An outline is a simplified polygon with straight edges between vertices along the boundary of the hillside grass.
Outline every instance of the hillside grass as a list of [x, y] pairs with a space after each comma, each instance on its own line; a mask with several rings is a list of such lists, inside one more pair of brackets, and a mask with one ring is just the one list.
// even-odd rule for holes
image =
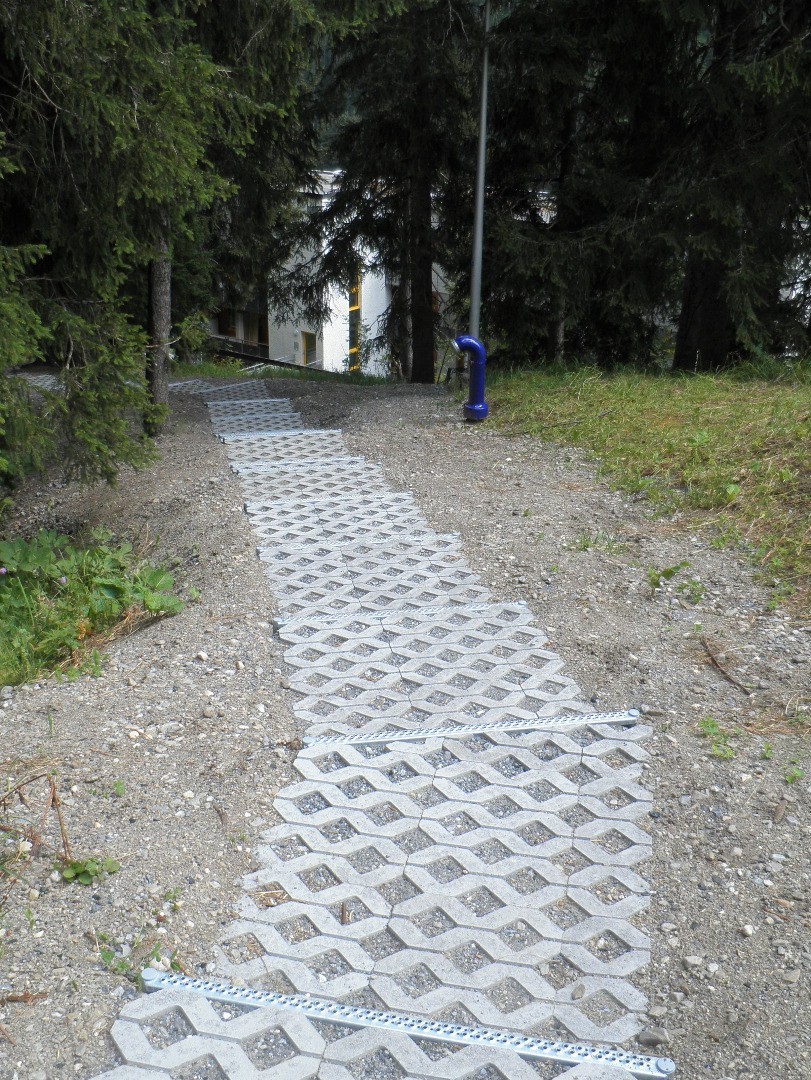
[[323, 371], [315, 368], [295, 367], [279, 367], [258, 361], [254, 364], [245, 364], [241, 361], [231, 358], [221, 358], [194, 363], [173, 362], [170, 368], [170, 381], [180, 379], [201, 378], [292, 379], [311, 381], [332, 382], [336, 381], [358, 385], [374, 385], [392, 381], [386, 378], [360, 373]]
[[741, 371], [720, 375], [647, 375], [629, 371], [608, 375], [587, 367], [568, 372], [524, 371], [490, 374], [487, 395], [494, 423], [509, 433], [531, 435], [547, 442], [580, 447], [598, 456], [600, 473], [616, 488], [645, 496], [660, 514], [687, 513], [695, 523], [713, 527], [714, 542], [723, 547], [744, 544], [775, 593], [775, 603], [794, 593], [794, 602], [802, 604], [811, 596], [811, 370], [804, 368], [786, 369], [780, 379], [763, 379]]

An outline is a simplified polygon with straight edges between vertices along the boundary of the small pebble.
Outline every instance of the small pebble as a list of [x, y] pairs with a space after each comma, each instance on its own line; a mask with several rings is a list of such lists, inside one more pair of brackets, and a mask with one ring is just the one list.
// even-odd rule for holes
[[637, 1036], [637, 1042], [642, 1046], [655, 1048], [661, 1045], [666, 1045], [670, 1040], [669, 1034], [663, 1027], [652, 1026], [640, 1032]]

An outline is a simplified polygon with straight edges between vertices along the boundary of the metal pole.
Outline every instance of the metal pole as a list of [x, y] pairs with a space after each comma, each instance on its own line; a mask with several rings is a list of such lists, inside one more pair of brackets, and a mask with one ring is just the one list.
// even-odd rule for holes
[[471, 279], [469, 336], [478, 339], [479, 335], [482, 263], [485, 170], [487, 127], [489, 48], [488, 37], [490, 22], [490, 0], [484, 0], [484, 31], [485, 35], [483, 59], [477, 165], [475, 185], [475, 201]]

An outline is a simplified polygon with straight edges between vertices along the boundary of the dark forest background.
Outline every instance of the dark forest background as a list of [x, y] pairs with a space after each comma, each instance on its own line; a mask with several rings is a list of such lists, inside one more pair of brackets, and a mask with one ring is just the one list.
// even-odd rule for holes
[[[60, 367], [67, 391], [35, 415], [21, 381], [4, 377], [0, 399], [0, 475], [10, 480], [62, 447], [69, 470], [86, 478], [113, 477], [123, 462], [142, 463], [165, 412], [168, 350], [193, 352], [205, 341], [207, 316], [269, 294], [277, 311], [322, 311], [328, 285], [349, 285], [364, 260], [398, 283], [385, 331], [393, 358], [408, 356], [411, 379], [431, 382], [436, 328], [430, 268], [442, 266], [460, 329], [466, 321], [483, 28], [481, 4], [459, 0], [332, 0], [316, 4], [300, 0], [133, 0], [126, 4], [98, 1], [5, 0], [0, 7], [0, 375], [42, 359]], [[492, 6], [491, 75], [482, 328], [494, 359], [527, 365], [581, 364], [676, 371], [715, 371], [763, 357], [807, 356], [811, 321], [811, 9], [803, 0], [546, 0], [516, 0]], [[332, 203], [314, 214], [308, 194], [325, 164], [342, 170]], [[317, 253], [295, 273], [296, 250]]]

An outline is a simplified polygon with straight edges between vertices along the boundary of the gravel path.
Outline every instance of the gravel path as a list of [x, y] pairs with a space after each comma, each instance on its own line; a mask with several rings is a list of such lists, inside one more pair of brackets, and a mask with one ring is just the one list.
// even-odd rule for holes
[[[457, 408], [439, 389], [363, 388], [273, 382], [273, 396], [290, 397], [311, 426], [343, 428], [352, 449], [382, 463], [390, 488], [411, 491], [437, 532], [458, 531], [468, 560], [499, 599], [527, 599], [575, 678], [601, 710], [638, 702], [657, 729], [645, 782], [654, 792], [654, 858], [645, 870], [656, 891], [647, 920], [654, 944], [647, 1043], [675, 1058], [686, 1077], [807, 1077], [811, 1071], [807, 1017], [809, 882], [808, 752], [792, 731], [811, 684], [809, 625], [766, 610], [766, 597], [736, 557], [715, 550], [677, 521], [651, 522], [641, 505], [604, 490], [581, 455], [460, 425]], [[102, 677], [22, 688], [5, 697], [0, 718], [5, 757], [55, 759], [69, 837], [76, 852], [115, 856], [122, 871], [86, 889], [53, 881], [50, 856], [20, 862], [21, 876], [2, 912], [5, 938], [0, 967], [0, 1007], [0, 1076], [91, 1076], [114, 1062], [105, 1031], [134, 986], [126, 978], [151, 955], [166, 963], [171, 955], [191, 974], [211, 970], [217, 937], [233, 917], [240, 883], [260, 831], [273, 823], [272, 794], [288, 782], [301, 726], [292, 713], [278, 644], [271, 635], [272, 595], [257, 565], [239, 493], [199, 402], [179, 396], [159, 464], [145, 476], [123, 478], [118, 492], [49, 487], [24, 493], [17, 514], [27, 525], [106, 521], [133, 539], [160, 536], [155, 557], [177, 561], [177, 577], [202, 593], [182, 614], [111, 646]], [[691, 563], [662, 590], [651, 596], [647, 570]], [[753, 730], [724, 740], [699, 738], [698, 721], [708, 716], [726, 730]], [[36, 820], [44, 805], [44, 787], [12, 813]], [[46, 836], [57, 847], [54, 822]]]

